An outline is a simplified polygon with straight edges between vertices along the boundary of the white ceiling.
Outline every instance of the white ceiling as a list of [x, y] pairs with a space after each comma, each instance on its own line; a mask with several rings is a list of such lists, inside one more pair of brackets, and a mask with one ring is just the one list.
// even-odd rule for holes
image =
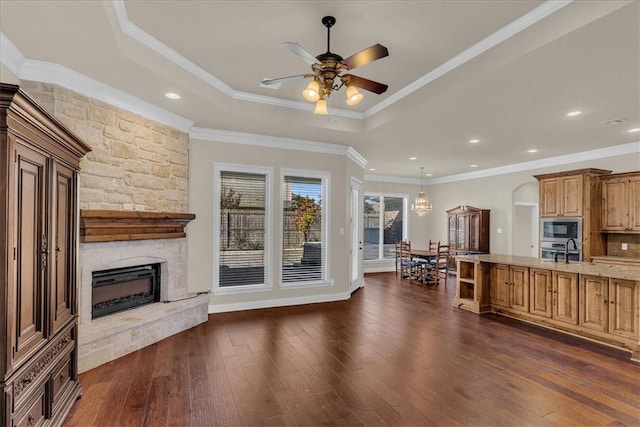
[[[0, 29], [3, 35], [2, 63], [21, 78], [45, 80], [69, 71], [105, 84], [106, 93], [115, 88], [153, 106], [187, 119], [188, 126], [282, 137], [352, 146], [368, 160], [367, 174], [402, 177], [418, 177], [422, 166], [436, 178], [625, 144], [640, 140], [640, 134], [626, 131], [640, 125], [640, 2], [636, 1], [348, 1], [53, 1], [0, 1]], [[327, 14], [338, 19], [331, 31], [331, 51], [346, 57], [378, 42], [389, 49], [389, 56], [354, 70], [353, 74], [390, 85], [382, 96], [366, 92], [364, 102], [351, 108], [344, 103], [344, 89], [333, 93], [329, 100], [330, 116], [316, 116], [301, 95], [307, 80], [286, 83], [277, 90], [260, 87], [260, 80], [310, 72], [309, 65], [279, 45], [285, 41], [295, 41], [315, 56], [326, 51], [326, 31], [320, 20]], [[183, 96], [176, 102], [163, 97], [168, 90]], [[564, 114], [575, 109], [584, 112], [570, 119]], [[606, 126], [601, 123], [620, 118], [624, 123]], [[9, 52], [7, 40], [18, 53]], [[66, 78], [70, 87], [78, 79]], [[473, 137], [481, 142], [468, 144]]]

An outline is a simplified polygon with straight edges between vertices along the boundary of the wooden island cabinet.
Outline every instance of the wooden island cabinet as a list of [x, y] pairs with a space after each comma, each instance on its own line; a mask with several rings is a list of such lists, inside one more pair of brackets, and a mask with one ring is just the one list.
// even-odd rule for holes
[[77, 244], [77, 182], [80, 159], [91, 149], [40, 107], [16, 85], [0, 84], [0, 198], [3, 207], [0, 211], [0, 277], [2, 284], [0, 291], [0, 426], [43, 426], [60, 425], [81, 391], [77, 379], [77, 338], [76, 258]]
[[628, 265], [608, 265], [583, 262], [557, 263], [539, 258], [488, 254], [456, 256], [458, 272], [456, 291], [452, 306], [480, 314], [495, 313], [621, 348], [631, 351], [633, 360], [640, 361], [640, 267]]

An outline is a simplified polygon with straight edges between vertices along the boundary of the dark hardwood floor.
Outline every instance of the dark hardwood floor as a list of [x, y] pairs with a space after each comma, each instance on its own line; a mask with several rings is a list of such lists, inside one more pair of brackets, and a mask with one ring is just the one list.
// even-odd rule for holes
[[208, 322], [79, 376], [84, 392], [67, 419], [65, 426], [184, 426], [265, 425], [314, 426], [318, 425], [355, 426], [640, 426], [640, 365], [629, 361], [630, 354], [493, 315], [480, 316], [450, 307], [455, 288], [453, 275], [446, 287], [431, 287], [400, 282], [392, 272], [366, 276], [366, 287], [356, 292], [349, 301], [211, 315]]

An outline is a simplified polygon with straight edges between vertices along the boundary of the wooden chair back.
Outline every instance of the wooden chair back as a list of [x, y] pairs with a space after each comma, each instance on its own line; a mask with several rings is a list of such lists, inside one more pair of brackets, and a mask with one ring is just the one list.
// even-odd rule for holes
[[429, 244], [428, 249], [430, 251], [437, 252], [440, 245], [440, 241], [435, 241], [429, 240]]
[[436, 259], [437, 281], [439, 282], [440, 279], [443, 279], [446, 287], [447, 276], [448, 274], [448, 268], [450, 253], [450, 249], [448, 245], [440, 245], [438, 249], [438, 253]]
[[401, 280], [406, 278], [411, 279], [412, 271], [411, 248], [411, 244], [409, 240], [404, 240], [399, 243], [399, 258], [400, 262]]

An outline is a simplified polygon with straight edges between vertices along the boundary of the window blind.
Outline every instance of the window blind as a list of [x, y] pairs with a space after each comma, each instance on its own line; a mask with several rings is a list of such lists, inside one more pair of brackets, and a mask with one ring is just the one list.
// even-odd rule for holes
[[268, 276], [269, 267], [265, 261], [266, 214], [265, 216], [267, 175], [234, 171], [220, 171], [220, 207], [219, 252], [220, 256], [219, 269], [219, 287], [228, 287], [264, 284]]

